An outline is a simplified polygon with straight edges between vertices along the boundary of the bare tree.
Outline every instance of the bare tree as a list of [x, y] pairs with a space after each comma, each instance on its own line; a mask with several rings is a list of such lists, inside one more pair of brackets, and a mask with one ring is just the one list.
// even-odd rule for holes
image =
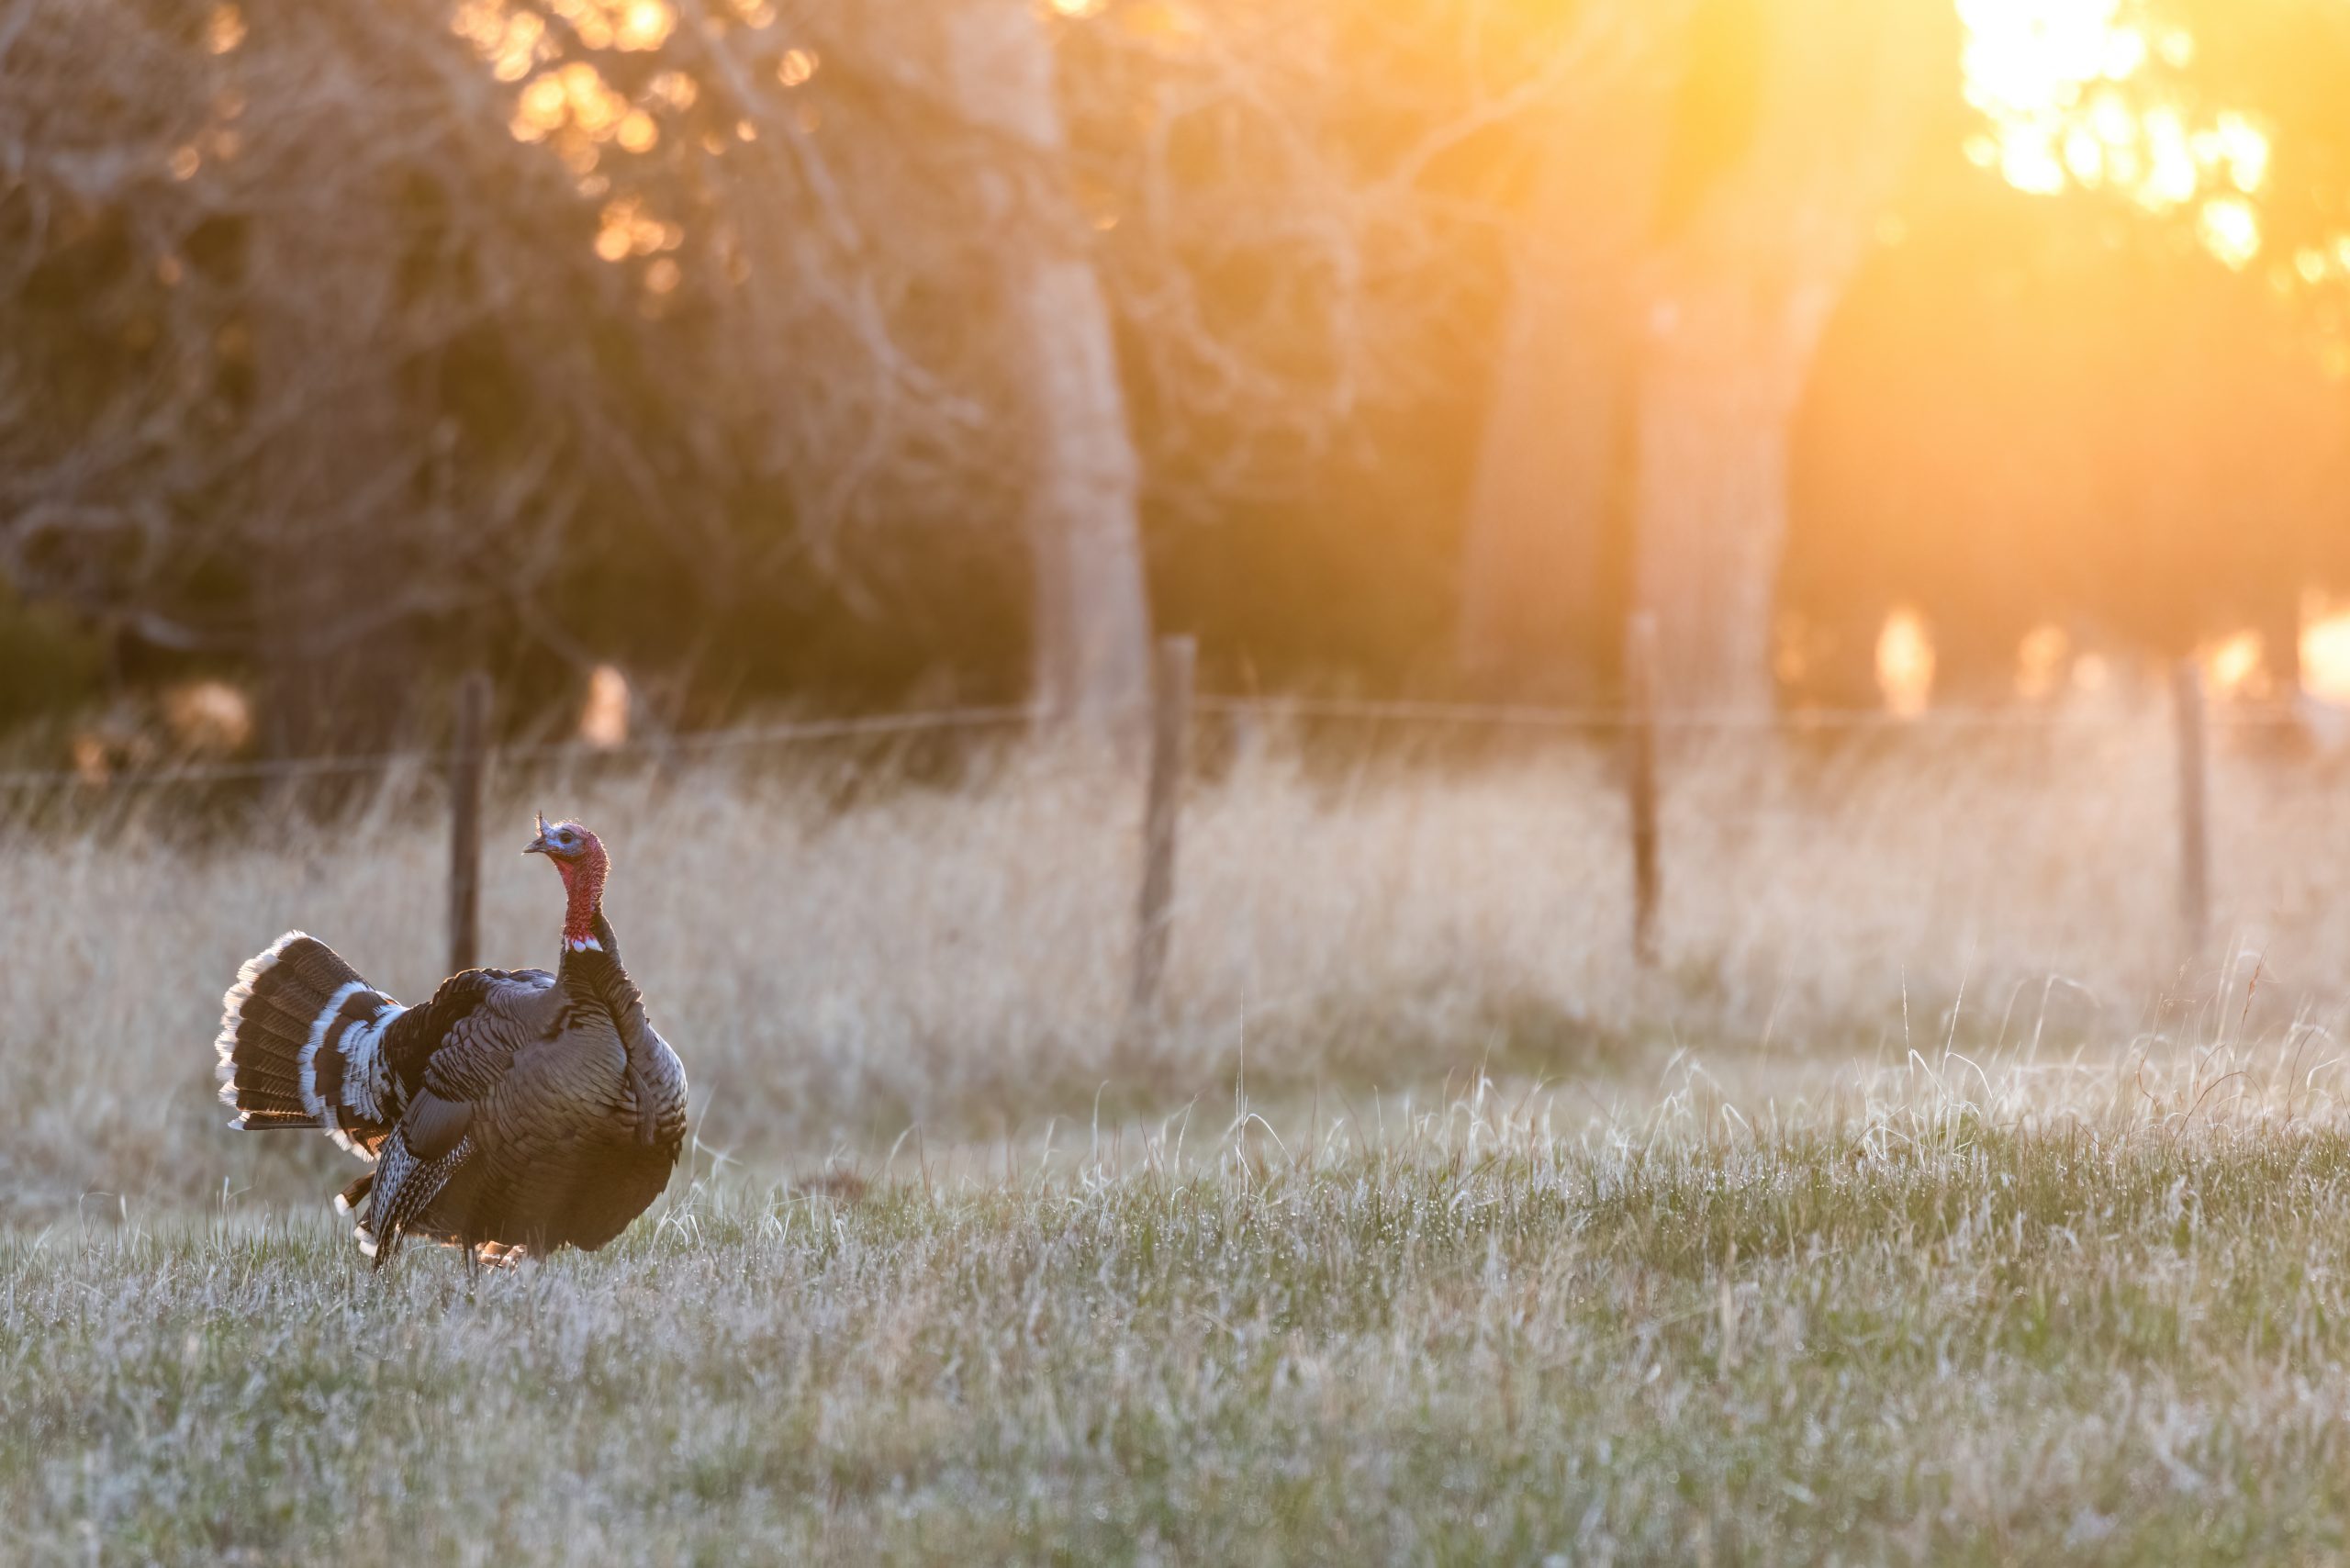
[[[1514, 293], [1471, 511], [1461, 631], [1463, 666], [1486, 679], [1577, 689], [1611, 660], [1627, 597], [1658, 613], [1662, 688], [1670, 700], [1754, 707], [1772, 701], [1771, 644], [1778, 558], [1785, 539], [1791, 426], [1819, 340], [1915, 148], [1941, 73], [1956, 73], [1955, 24], [1934, 0], [1764, 0], [1707, 11], [1688, 0], [1628, 8], [1620, 20], [1621, 68], [1576, 80], [1546, 118], [1548, 162], [1515, 254]], [[1697, 27], [1729, 19], [1751, 31], [1719, 66], [1752, 101], [1727, 166], [1707, 171], [1683, 212], [1666, 209], [1668, 167], [1685, 162]]]
[[1140, 531], [1294, 497], [1337, 464], [1375, 473], [1401, 411], [1460, 410], [1506, 278], [1516, 291], [1473, 504], [1461, 642], [1472, 664], [1560, 666], [1583, 652], [1618, 471], [1637, 467], [1640, 582], [1695, 675], [1762, 661], [1781, 502], [1772, 461], [1825, 311], [1857, 258], [1915, 105], [1917, 1], [1774, 0], [1755, 135], [1662, 243], [1657, 186], [1693, 0], [1516, 9], [1467, 0], [1105, 3], [1058, 17], [1015, 0], [909, 7], [884, 0], [666, 0], [630, 8], [543, 0], [398, 0], [356, 8], [271, 0], [198, 9], [153, 0], [0, 0], [0, 567], [18, 586], [157, 641], [266, 666], [284, 745], [322, 715], [396, 707], [409, 651], [492, 633], [582, 663], [611, 631], [565, 623], [565, 586], [617, 560], [652, 562], [676, 584], [674, 622], [741, 627], [810, 577], [882, 625], [894, 575], [918, 578], [951, 550], [999, 549], [1030, 583], [1035, 694], [1058, 712], [1100, 726], [1139, 710], [1151, 624]]
[[1066, 140], [1058, 102], [1052, 52], [1035, 9], [1024, 0], [957, 0], [947, 13], [943, 41], [955, 101], [973, 124], [1004, 138], [1027, 167], [1024, 192], [1002, 170], [982, 174], [995, 240], [996, 292], [1005, 309], [1006, 384], [1017, 390], [1011, 419], [1029, 470], [1024, 527], [1031, 563], [1033, 695], [1049, 715], [1099, 731], [1137, 735], [1148, 690], [1150, 626], [1137, 514], [1138, 478], [1110, 319], [1090, 255], [1088, 228], [1066, 192]]
[[919, 560], [915, 533], [985, 539], [1014, 517], [1024, 482], [991, 423], [1003, 359], [998, 311], [939, 311], [940, 298], [980, 301], [1006, 276], [978, 213], [985, 172], [1033, 156], [957, 105], [895, 8], [846, 0], [785, 23], [770, 5], [681, 3], [627, 35], [601, 10], [516, 4], [453, 7], [425, 0], [350, 9], [266, 0], [207, 11], [129, 0], [0, 0], [0, 407], [25, 409], [0, 428], [0, 566], [22, 587], [173, 646], [246, 658], [268, 672], [268, 731], [285, 746], [331, 743], [314, 722], [341, 712], [377, 725], [412, 681], [364, 677], [400, 668], [402, 642], [435, 626], [432, 646], [495, 617], [509, 636], [584, 662], [594, 651], [550, 609], [547, 593], [628, 536], [668, 556], [711, 621], [743, 614], [776, 584], [814, 570], [862, 604], [857, 576], [893, 553], [855, 542], [895, 529], [894, 554]]
[[1651, 0], [1637, 6], [1587, 6], [1586, 28], [1606, 36], [1595, 65], [1561, 83], [1528, 129], [1550, 149], [1511, 250], [1510, 295], [1465, 530], [1459, 653], [1464, 671], [1483, 685], [1581, 695], [1607, 659], [1620, 597], [1618, 550], [1628, 538], [1639, 289], [1648, 262], [1677, 103], [1688, 64], [1689, 26], [1696, 0]]
[[[587, 266], [552, 269], [538, 222], [572, 201], [557, 164], [540, 170], [504, 135], [498, 96], [442, 29], [395, 6], [338, 13], [270, 0], [207, 14], [117, 0], [17, 0], [13, 46], [0, 52], [0, 122], [23, 269], [0, 294], [12, 350], [0, 352], [0, 395], [25, 409], [0, 439], [0, 553], [17, 583], [169, 646], [252, 657], [267, 674], [266, 732], [286, 750], [381, 742], [415, 682], [402, 644], [422, 621], [506, 602], [541, 577], [566, 512], [564, 487], [543, 485], [547, 463], [469, 438], [441, 407], [433, 386], [442, 355], [470, 337], [512, 366], [559, 359], [559, 322], [594, 276]], [[525, 398], [515, 447], [543, 447], [551, 437]], [[129, 326], [95, 354], [85, 333], [110, 318]], [[73, 398], [37, 396], [71, 382]]]
[[1740, 157], [1713, 183], [1653, 258], [1646, 285], [1638, 406], [1635, 599], [1659, 617], [1661, 683], [1669, 700], [1752, 709], [1774, 702], [1771, 646], [1779, 559], [1786, 533], [1791, 426], [1824, 329], [1871, 242], [1885, 206], [1912, 158], [1942, 78], [1956, 79], [1956, 20], [1941, 0], [1776, 0], [1762, 9], [1752, 127]]

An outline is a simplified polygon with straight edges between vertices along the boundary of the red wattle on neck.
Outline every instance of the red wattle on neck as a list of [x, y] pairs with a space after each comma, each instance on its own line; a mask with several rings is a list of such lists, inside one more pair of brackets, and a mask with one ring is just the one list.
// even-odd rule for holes
[[576, 860], [558, 860], [557, 867], [566, 888], [566, 907], [563, 935], [566, 946], [580, 946], [594, 939], [593, 926], [600, 909], [600, 900], [609, 868], [608, 858], [599, 843], [591, 838], [584, 853]]

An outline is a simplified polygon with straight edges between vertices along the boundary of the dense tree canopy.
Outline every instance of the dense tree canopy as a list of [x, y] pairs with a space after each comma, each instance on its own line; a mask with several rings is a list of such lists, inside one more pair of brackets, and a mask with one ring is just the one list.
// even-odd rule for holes
[[[1785, 361], [1799, 397], [1740, 485], [1785, 488], [1785, 549], [1697, 551], [1762, 582], [1782, 682], [1864, 700], [1874, 630], [1895, 603], [1920, 609], [1960, 681], [2003, 689], [2023, 637], [2053, 624], [2080, 644], [2167, 649], [2254, 624], [2284, 665], [2305, 588], [2350, 586], [2339, 525], [2350, 324], [2350, 19], [2318, 0], [1964, 0], [1928, 39], [1917, 113], [1880, 139], [1803, 132], [1788, 104], [1831, 103], [1788, 72], [1824, 60], [1858, 95], [1887, 60], [1842, 0], [1586, 1], [1564, 7], [1438, 0], [1264, 7], [1216, 0], [1074, 0], [1031, 13], [1059, 113], [1042, 140], [975, 98], [961, 10], [843, 0], [412, 0], [350, 11], [285, 0], [0, 0], [0, 717], [209, 669], [263, 693], [282, 745], [343, 745], [333, 713], [401, 711], [440, 675], [487, 659], [520, 694], [556, 695], [610, 660], [685, 720], [771, 699], [851, 704], [1022, 689], [1041, 572], [1030, 512], [1044, 465], [1091, 460], [1019, 433], [1055, 417], [1030, 339], [1056, 320], [1024, 280], [1075, 257], [1104, 300], [1156, 619], [1203, 633], [1211, 680], [1445, 687], [1498, 659], [1510, 684], [1555, 690], [1554, 666], [1608, 666], [1627, 603], [1695, 545], [1639, 567], [1636, 532], [1733, 524], [1621, 479], [1664, 409], [1653, 332], [1753, 291], [1773, 253], [1813, 269], [1790, 308], [1821, 321], [1817, 348]], [[1610, 335], [1650, 364], [1643, 385], [1549, 372]], [[1755, 229], [1799, 185], [1812, 228]]]

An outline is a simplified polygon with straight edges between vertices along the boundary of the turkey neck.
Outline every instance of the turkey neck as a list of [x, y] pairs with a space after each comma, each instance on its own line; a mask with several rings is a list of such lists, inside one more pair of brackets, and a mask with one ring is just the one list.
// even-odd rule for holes
[[601, 914], [601, 898], [609, 870], [609, 859], [599, 842], [591, 839], [585, 853], [576, 861], [558, 860], [557, 867], [566, 890], [566, 909], [562, 935], [566, 966], [573, 954], [610, 950], [607, 939], [610, 928]]

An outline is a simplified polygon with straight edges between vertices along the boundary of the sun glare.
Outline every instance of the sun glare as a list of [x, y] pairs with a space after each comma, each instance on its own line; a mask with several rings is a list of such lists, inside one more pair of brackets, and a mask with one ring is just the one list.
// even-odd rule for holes
[[2148, 67], [2156, 62], [2176, 68], [2193, 58], [2192, 36], [2174, 28], [2154, 33], [2125, 15], [2122, 0], [1959, 0], [1966, 37], [1963, 62], [1967, 102], [1983, 117], [1986, 129], [1966, 144], [1967, 156], [2022, 192], [2053, 196], [2071, 188], [2116, 190], [2150, 212], [2195, 207], [2199, 238], [2219, 261], [2239, 270], [2258, 255], [2263, 241], [2258, 209], [2248, 200], [2267, 180], [2271, 151], [2269, 133], [2249, 115], [2229, 109], [2192, 118]]
[[1928, 625], [1916, 610], [1904, 605], [1890, 611], [1880, 632], [1875, 647], [1875, 677], [1887, 711], [1904, 719], [1923, 715], [1930, 702], [1936, 670], [1936, 656]]
[[2215, 697], [2226, 700], [2261, 700], [2271, 694], [2264, 642], [2260, 633], [2246, 628], [2202, 646], [2198, 654], [2208, 689]]
[[2301, 689], [2308, 695], [2327, 702], [2350, 706], [2350, 604], [2312, 593], [2304, 601], [2300, 644]]

